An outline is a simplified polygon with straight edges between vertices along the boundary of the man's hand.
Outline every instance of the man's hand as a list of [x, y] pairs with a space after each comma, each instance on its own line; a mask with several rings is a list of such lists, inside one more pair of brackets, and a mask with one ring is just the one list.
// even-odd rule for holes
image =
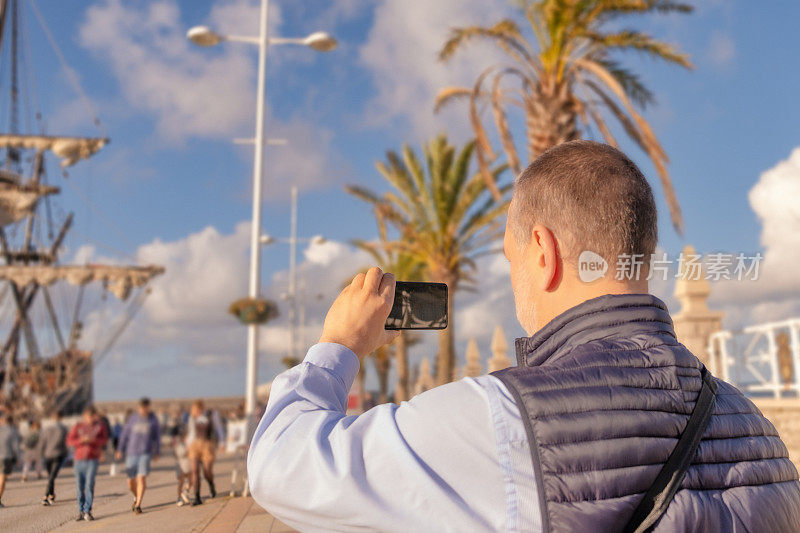
[[116, 456], [116, 460], [119, 461], [122, 459], [123, 455], [121, 451], [117, 451], [115, 455]]
[[392, 274], [384, 274], [380, 268], [374, 267], [368, 270], [366, 274], [360, 272], [340, 294], [334, 302], [326, 317], [320, 342], [331, 342], [343, 345], [350, 349], [360, 358], [365, 356], [379, 347], [392, 341], [398, 336], [399, 332], [385, 330], [384, 326], [393, 305], [395, 289], [395, 280]]

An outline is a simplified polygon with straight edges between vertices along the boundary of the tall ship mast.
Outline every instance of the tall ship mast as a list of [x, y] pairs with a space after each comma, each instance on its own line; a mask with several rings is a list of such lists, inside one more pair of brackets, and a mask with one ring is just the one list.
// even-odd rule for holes
[[[47, 173], [53, 167], [66, 177], [66, 169], [94, 155], [109, 142], [97, 117], [92, 118], [101, 135], [94, 137], [46, 134], [40, 110], [34, 109], [35, 118], [22, 127], [22, 111], [27, 110], [30, 119], [32, 103], [38, 100], [24, 91], [32, 74], [28, 43], [25, 3], [31, 8], [58, 57], [63, 61], [63, 57], [35, 4], [16, 0], [0, 0], [0, 213], [0, 405], [20, 415], [41, 415], [57, 410], [67, 413], [76, 413], [93, 400], [93, 367], [108, 354], [147, 296], [150, 281], [165, 270], [159, 266], [84, 263], [70, 264], [63, 256], [76, 251], [67, 249], [66, 240], [73, 225], [74, 215], [56, 209], [56, 200], [62, 190]], [[96, 333], [88, 339], [85, 333], [86, 321]], [[74, 78], [75, 89], [85, 96]]]

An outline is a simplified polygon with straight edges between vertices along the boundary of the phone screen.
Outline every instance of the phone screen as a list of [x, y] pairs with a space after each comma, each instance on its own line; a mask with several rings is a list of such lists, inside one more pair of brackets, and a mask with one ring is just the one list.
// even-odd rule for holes
[[408, 329], [445, 329], [447, 325], [447, 285], [443, 283], [415, 282], [396, 281], [394, 304], [385, 324], [385, 329], [393, 330]]

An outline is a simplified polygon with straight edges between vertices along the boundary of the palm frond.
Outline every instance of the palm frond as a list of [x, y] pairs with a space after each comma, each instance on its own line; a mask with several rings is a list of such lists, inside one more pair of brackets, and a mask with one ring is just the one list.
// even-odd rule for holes
[[472, 95], [473, 91], [471, 88], [450, 86], [442, 89], [436, 95], [434, 107], [434, 113], [437, 113], [447, 105], [457, 100], [460, 100], [468, 98]]
[[424, 210], [424, 218], [431, 220], [435, 219], [435, 210], [430, 190], [426, 183], [426, 175], [422, 164], [417, 157], [413, 149], [408, 145], [404, 145], [402, 152], [404, 163], [413, 181], [417, 192], [421, 198], [422, 206]]
[[682, 2], [677, 2], [670, 0], [608, 0], [599, 3], [601, 11], [603, 15], [617, 15], [644, 14], [652, 12], [657, 12], [662, 14], [673, 13], [680, 13], [684, 14], [691, 13], [694, 9], [693, 5]]
[[360, 239], [353, 239], [349, 242], [357, 248], [369, 254], [381, 268], [387, 261], [387, 259], [383, 252], [383, 249], [379, 247], [376, 243], [362, 240]]
[[448, 192], [446, 209], [448, 214], [452, 214], [457, 200], [461, 195], [462, 190], [469, 174], [469, 168], [475, 149], [476, 143], [473, 141], [466, 144], [461, 150], [455, 160], [455, 163], [450, 168], [448, 180], [451, 185]]
[[640, 130], [645, 144], [650, 146], [649, 152], [656, 153], [665, 163], [668, 162], [668, 157], [661, 147], [647, 121], [637, 113], [635, 109], [623, 88], [612, 74], [599, 63], [586, 59], [576, 60], [576, 65], [580, 68], [596, 77], [614, 93], [626, 109], [628, 113], [636, 123]]
[[620, 66], [618, 62], [609, 59], [595, 58], [594, 61], [606, 68], [611, 75], [618, 81], [632, 101], [642, 108], [645, 108], [656, 101], [653, 94], [641, 81], [640, 77], [629, 70]]
[[689, 69], [694, 68], [688, 55], [677, 51], [671, 44], [653, 39], [649, 35], [633, 30], [623, 30], [613, 33], [588, 32], [584, 36], [596, 44], [601, 46], [604, 50], [621, 49], [630, 49], [645, 53], [652, 57], [677, 64]]
[[493, 83], [491, 101], [493, 113], [495, 120], [495, 125], [499, 133], [502, 145], [512, 171], [516, 176], [521, 171], [519, 158], [517, 152], [510, 130], [506, 113], [502, 104], [502, 92], [500, 84], [503, 72], [496, 74]]
[[644, 132], [640, 131], [627, 115], [605, 92], [592, 82], [587, 81], [586, 85], [591, 88], [601, 99], [604, 104], [612, 113], [615, 118], [621, 123], [631, 139], [635, 141], [644, 152], [648, 154], [655, 167], [664, 192], [673, 226], [679, 235], [683, 235], [684, 225], [681, 209], [666, 167], [667, 161], [660, 155], [664, 152], [659, 145], [654, 145], [647, 137]]
[[450, 36], [441, 49], [439, 55], [440, 61], [448, 61], [460, 49], [469, 42], [478, 39], [488, 40], [496, 44], [511, 57], [518, 62], [529, 66], [535, 70], [539, 69], [536, 59], [527, 46], [516, 23], [508, 19], [503, 19], [491, 27], [471, 26], [459, 28], [455, 28], [450, 32]]
[[354, 185], [348, 185], [344, 187], [345, 191], [354, 196], [364, 201], [376, 206], [382, 203], [382, 199], [378, 195], [372, 191], [362, 186]]
[[501, 196], [493, 179], [489, 166], [489, 161], [494, 159], [495, 157], [485, 129], [479, 115], [477, 104], [478, 95], [481, 87], [485, 79], [494, 69], [494, 67], [490, 67], [481, 74], [476, 81], [472, 96], [470, 99], [470, 119], [473, 130], [476, 134], [476, 158], [478, 162], [480, 172], [486, 182], [486, 185], [494, 197], [499, 200]]
[[611, 132], [602, 116], [598, 110], [594, 102], [587, 100], [586, 105], [593, 122], [597, 127], [603, 137], [604, 141], [611, 146], [618, 148], [618, 144], [615, 138]]

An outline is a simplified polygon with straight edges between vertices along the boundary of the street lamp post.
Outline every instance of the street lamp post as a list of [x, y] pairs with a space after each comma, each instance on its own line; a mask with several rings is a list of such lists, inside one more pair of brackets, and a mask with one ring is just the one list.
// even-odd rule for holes
[[[252, 298], [258, 298], [260, 287], [260, 256], [263, 152], [266, 142], [264, 136], [264, 123], [266, 60], [267, 49], [270, 44], [301, 44], [318, 51], [332, 51], [337, 45], [336, 40], [325, 32], [315, 32], [304, 38], [269, 38], [268, 33], [268, 10], [269, 0], [262, 0], [260, 14], [260, 32], [258, 37], [228, 36], [218, 34], [206, 26], [196, 26], [187, 31], [187, 38], [199, 46], [214, 46], [223, 41], [243, 42], [258, 45], [259, 49], [255, 131], [254, 144], [253, 191], [251, 239], [250, 243], [251, 251], [248, 296]], [[248, 415], [255, 410], [257, 378], [258, 356], [258, 324], [248, 324], [247, 329], [246, 397], [245, 408]]]
[[296, 186], [292, 186], [291, 193], [290, 237], [287, 239], [276, 238], [269, 235], [263, 235], [261, 238], [261, 244], [268, 245], [277, 242], [285, 242], [289, 244], [290, 248], [290, 259], [289, 286], [286, 298], [289, 302], [290, 306], [289, 311], [290, 335], [289, 346], [289, 355], [292, 359], [297, 357], [297, 283], [296, 250], [298, 242], [307, 242], [311, 244], [320, 244], [325, 242], [325, 238], [319, 235], [309, 238], [298, 238], [297, 233], [298, 190]]
[[297, 234], [297, 187], [293, 186], [291, 190], [292, 202], [290, 237], [290, 278], [289, 285], [290, 307], [290, 357], [297, 358], [296, 349], [296, 321], [297, 317], [296, 292], [296, 256]]

